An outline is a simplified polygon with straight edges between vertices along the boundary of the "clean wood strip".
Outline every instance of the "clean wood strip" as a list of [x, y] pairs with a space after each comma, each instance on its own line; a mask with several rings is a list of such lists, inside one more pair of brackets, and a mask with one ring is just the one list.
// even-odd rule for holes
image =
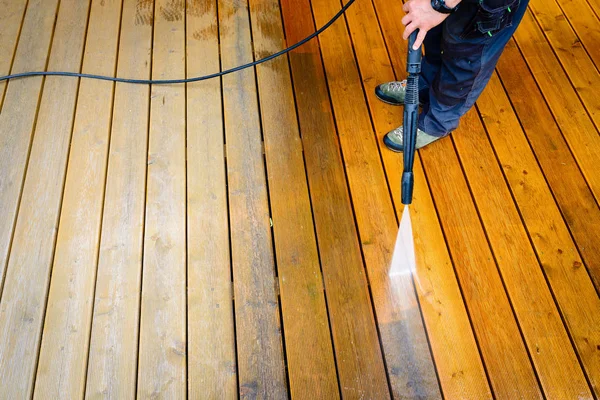
[[[530, 101], [531, 98], [541, 99], [542, 95], [538, 90], [533, 79], [527, 70], [527, 66], [513, 43], [509, 43], [498, 65], [498, 70], [514, 106], [524, 127], [532, 147], [554, 194], [586, 265], [593, 279], [597, 290], [600, 290], [600, 243], [597, 239], [600, 235], [600, 211], [588, 186], [582, 176], [576, 163], [552, 117], [552, 113], [542, 101]], [[587, 119], [590, 131], [578, 131], [588, 135], [590, 140], [588, 146], [590, 152], [598, 152], [600, 158], [600, 138]], [[551, 108], [558, 109], [554, 100], [549, 98], [547, 103]], [[564, 134], [569, 127], [561, 125]], [[566, 118], [566, 113], [560, 116]]]
[[[519, 136], [520, 128], [503, 113], [502, 126], [495, 124], [492, 116], [498, 114], [498, 110], [507, 110], [507, 106], [498, 104], [498, 99], [484, 92], [480, 101], [490, 136], [514, 194], [559, 306], [595, 391], [600, 387], [600, 351], [594, 346], [600, 343], [599, 318], [600, 301], [580, 256], [589, 268], [595, 267], [598, 271], [600, 252], [596, 238], [600, 236], [597, 225], [600, 220], [600, 212], [546, 105], [514, 43], [510, 42], [498, 65], [498, 70], [529, 141]], [[577, 243], [583, 240], [581, 255], [575, 247], [567, 226], [571, 228]], [[526, 151], [530, 143], [536, 158]], [[537, 201], [522, 201], [522, 195]], [[497, 85], [497, 80], [492, 80], [491, 85]], [[539, 174], [540, 166], [545, 177]], [[494, 109], [493, 113], [483, 108]], [[554, 196], [548, 190], [548, 183]], [[560, 210], [556, 210], [556, 202]]]
[[[461, 120], [462, 128], [459, 134], [453, 136], [458, 154], [505, 285], [544, 392], [548, 398], [593, 398], [572, 346], [527, 234], [497, 161], [482, 124], [476, 112], [470, 112]], [[495, 126], [505, 125], [508, 131], [511, 125], [500, 121], [510, 108], [501, 86], [496, 78], [496, 84], [488, 87], [486, 95], [504, 100], [504, 104], [486, 109], [493, 115], [498, 115]], [[552, 229], [547, 227], [537, 233], [544, 235]], [[531, 198], [526, 198], [523, 202], [536, 202]], [[513, 121], [517, 126], [512, 129], [519, 129], [513, 113]], [[522, 148], [528, 148], [525, 142]]]
[[[570, 22], [571, 26], [577, 34], [577, 38], [585, 47], [585, 49], [596, 66], [597, 69], [600, 68], [600, 21], [595, 14], [586, 0], [560, 0], [556, 2], [565, 15], [557, 14], [554, 16], [560, 20], [566, 16]], [[555, 14], [557, 11], [554, 6], [551, 8]], [[572, 46], [578, 46], [578, 43], [573, 43]], [[544, 7], [544, 13], [548, 10]], [[544, 4], [549, 1], [545, 1]]]
[[588, 3], [593, 10], [595, 12], [596, 16], [600, 18], [600, 0], [588, 0]]
[[[123, 399], [135, 397], [138, 353], [138, 334], [142, 257], [149, 100], [149, 86], [117, 83], [115, 93], [109, 158], [106, 182], [105, 200], [95, 293], [86, 390], [86, 398], [108, 397]], [[142, 0], [124, 0], [118, 60], [117, 75], [145, 79], [150, 77], [152, 34], [152, 5]]]
[[[535, 36], [544, 34], [553, 48], [560, 63], [557, 63], [560, 72], [560, 64], [565, 69], [574, 87], [581, 98], [584, 105], [598, 129], [600, 129], [600, 98], [597, 94], [600, 86], [600, 74], [591, 60], [557, 4], [553, 1], [539, 0], [531, 0], [529, 8], [519, 30], [522, 34], [516, 36], [520, 44], [520, 38], [526, 34]], [[547, 68], [553, 68], [552, 61], [556, 57], [549, 51], [543, 54], [543, 62], [547, 64]], [[531, 53], [531, 57], [543, 51], [539, 46], [537, 51]], [[533, 21], [532, 14], [537, 19], [542, 29]], [[558, 86], [561, 91], [565, 90], [563, 86]], [[584, 13], [585, 9], [578, 12]], [[525, 54], [529, 52], [524, 49]], [[567, 100], [563, 98], [562, 103]], [[597, 42], [594, 46], [598, 47]]]
[[[187, 172], [188, 186], [188, 349], [188, 386], [190, 398], [233, 399], [237, 397], [236, 363], [232, 287], [230, 264], [226, 176], [221, 88], [220, 78], [207, 81], [189, 84], [187, 90], [187, 134], [188, 156]], [[186, 25], [187, 45], [187, 77], [209, 74], [220, 70], [216, 1], [188, 0]]]
[[[257, 68], [257, 75], [273, 223], [283, 321], [285, 332], [286, 352], [291, 394], [292, 398], [340, 398], [323, 285], [323, 279], [320, 268], [300, 136], [287, 57], [281, 57]], [[280, 8], [278, 0], [249, 0], [255, 57], [257, 59], [276, 52], [285, 47]]]
[[[600, 170], [597, 163], [600, 158], [600, 137], [591, 120], [561, 67], [561, 65], [553, 55], [550, 46], [535, 24], [532, 14], [528, 11], [525, 15], [521, 26], [516, 33], [517, 42], [528, 65], [562, 132], [596, 199], [600, 203]], [[506, 47], [514, 55], [510, 57], [504, 56], [502, 60], [516, 60], [521, 57], [518, 52], [511, 49], [514, 45], [510, 42]], [[503, 76], [509, 73], [508, 68], [509, 63], [501, 62], [504, 71], [499, 73]], [[514, 91], [524, 87], [520, 84], [507, 89]], [[596, 87], [594, 87], [590, 92], [594, 94]]]
[[[8, 82], [0, 116], [0, 211], [0, 281], [0, 296], [2, 293], [2, 283], [5, 278], [5, 274], [21, 191], [23, 186], [27, 160], [43, 81], [43, 77], [34, 77], [26, 79], [19, 79]], [[22, 29], [11, 72], [16, 73], [32, 70], [45, 70], [57, 11], [58, 0], [30, 0]]]
[[[347, 398], [372, 398], [383, 399], [390, 396], [378, 337], [353, 215], [337, 139], [318, 42], [313, 40], [290, 54], [290, 59], [306, 165], [326, 292], [342, 397]], [[286, 0], [281, 3], [288, 43], [295, 43], [313, 32], [315, 28], [309, 1], [305, 0]]]
[[[440, 391], [411, 276], [407, 275], [390, 280], [388, 274], [398, 226], [370, 120], [369, 111], [365, 103], [363, 91], [353, 54], [352, 45], [345, 25], [340, 20], [320, 37], [324, 62], [349, 182], [375, 307], [390, 381], [394, 397], [440, 397]], [[312, 4], [317, 26], [322, 26], [340, 9], [340, 3], [335, 0], [316, 0]]]
[[[181, 85], [156, 85], [151, 88], [151, 101], [144, 247], [138, 381], [138, 397], [186, 398], [187, 389], [186, 374], [187, 353], [186, 332], [186, 116], [185, 86]], [[175, 79], [185, 76], [185, 0], [158, 0], [155, 5], [152, 79]]]
[[[475, 340], [442, 232], [418, 156], [414, 168], [416, 178], [414, 200], [411, 211], [417, 263], [414, 277], [439, 377], [444, 395], [449, 398], [491, 398], [491, 392]], [[394, 80], [394, 72], [390, 66], [389, 58], [372, 4], [360, 1], [346, 14], [362, 77], [363, 85], [377, 132], [388, 179], [398, 214], [402, 213], [404, 207], [400, 198], [400, 187], [403, 158], [381, 146], [383, 135], [401, 124], [403, 109], [399, 107], [390, 107], [377, 99], [373, 89], [377, 83]], [[406, 43], [402, 41], [400, 47], [393, 50], [396, 55], [406, 55]], [[388, 20], [381, 23], [384, 33], [389, 27]], [[405, 67], [396, 71], [399, 76], [405, 76]], [[381, 14], [389, 12], [386, 2]]]
[[[2, 0], [0, 3], [0, 8], [2, 11], [0, 18], [0, 76], [9, 74], [19, 38], [19, 34], [21, 29], [21, 25], [26, 8], [27, 0]], [[7, 82], [4, 81], [0, 83], [0, 113], [2, 109], [3, 100]]]
[[[0, 310], [0, 382], [10, 383], [0, 385], [0, 398], [12, 399], [31, 396], [37, 360], [49, 279], [61, 201], [76, 100], [78, 79], [50, 77], [46, 81], [39, 112], [26, 180], [24, 187]], [[79, 71], [81, 64], [89, 2], [64, 0], [58, 18], [49, 68]], [[0, 122], [0, 127], [10, 126], [11, 121], [27, 118], [28, 108], [23, 107], [21, 116], [17, 113], [6, 113], [2, 116], [11, 119]], [[30, 88], [22, 95], [37, 96], [38, 87]], [[24, 137], [26, 131], [19, 131]], [[55, 8], [50, 10], [54, 16]], [[6, 99], [11, 102], [12, 95]], [[41, 21], [31, 20], [35, 24]]]
[[[533, 399], [542, 397], [537, 381], [500, 276], [470, 193], [469, 189], [450, 139], [445, 139], [424, 148], [420, 151], [424, 166], [455, 265], [462, 289], [496, 398], [504, 399], [523, 398]], [[463, 128], [459, 128], [453, 135], [460, 135]]]
[[[70, 398], [81, 398], [84, 392], [87, 360], [97, 261], [108, 147], [113, 99], [113, 83], [91, 80], [82, 80], [80, 85], [62, 206], [53, 265], [34, 394], [34, 398], [58, 398], [65, 395]], [[121, 11], [121, 1], [104, 2], [92, 0], [82, 71], [86, 73], [112, 75], [115, 70]]]
[[[275, 290], [274, 258], [271, 237], [265, 173], [254, 70], [247, 69], [241, 72], [223, 77], [224, 115], [227, 149], [227, 166], [230, 214], [231, 245], [233, 266], [239, 385], [241, 398], [270, 398], [283, 399], [288, 397], [277, 296]], [[252, 61], [252, 51], [247, 2], [243, 0], [220, 0], [218, 4], [222, 68], [227, 69]]]

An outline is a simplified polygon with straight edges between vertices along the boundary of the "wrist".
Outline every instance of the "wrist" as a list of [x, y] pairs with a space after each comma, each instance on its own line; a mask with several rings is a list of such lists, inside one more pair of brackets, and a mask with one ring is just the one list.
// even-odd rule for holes
[[445, 4], [450, 8], [454, 8], [462, 1], [460, 0], [445, 0]]

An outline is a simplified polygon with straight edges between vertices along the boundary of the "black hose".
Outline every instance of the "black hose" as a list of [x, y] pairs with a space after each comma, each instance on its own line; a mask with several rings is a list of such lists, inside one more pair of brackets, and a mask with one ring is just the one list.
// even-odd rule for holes
[[60, 76], [85, 78], [125, 83], [138, 84], [174, 84], [189, 83], [211, 79], [235, 72], [264, 63], [289, 52], [301, 46], [319, 35], [331, 26], [356, 0], [349, 0], [333, 18], [322, 27], [306, 38], [291, 46], [278, 52], [261, 59], [223, 71], [203, 76], [189, 78], [185, 79], [150, 80], [142, 79], [132, 79], [82, 73], [55, 71], [37, 71], [20, 73], [4, 76], [0, 76], [0, 82], [11, 79], [39, 76]]

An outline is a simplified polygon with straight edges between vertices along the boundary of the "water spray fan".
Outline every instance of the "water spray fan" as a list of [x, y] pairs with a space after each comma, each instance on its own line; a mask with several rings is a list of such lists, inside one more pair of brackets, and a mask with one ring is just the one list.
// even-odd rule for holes
[[409, 37], [408, 43], [407, 70], [408, 75], [405, 96], [404, 110], [403, 131], [403, 158], [404, 166], [401, 184], [401, 199], [403, 204], [408, 205], [412, 203], [414, 181], [413, 168], [416, 146], [418, 116], [419, 98], [419, 91], [418, 84], [421, 68], [422, 50], [420, 45], [417, 50], [412, 49], [418, 33], [416, 29]]

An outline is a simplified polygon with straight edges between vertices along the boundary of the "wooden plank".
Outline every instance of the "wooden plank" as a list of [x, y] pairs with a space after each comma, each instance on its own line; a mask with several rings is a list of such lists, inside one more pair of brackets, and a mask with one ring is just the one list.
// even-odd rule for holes
[[[138, 377], [138, 397], [185, 398], [187, 393], [186, 288], [186, 110], [185, 86], [181, 85], [158, 85], [151, 88], [150, 119], [144, 247]], [[175, 79], [185, 76], [185, 0], [160, 0], [155, 3], [152, 79]]]
[[[600, 99], [597, 95], [597, 90], [600, 85], [600, 74], [596, 68], [559, 8], [555, 2], [532, 0], [529, 8], [518, 31], [522, 34], [516, 36], [519, 44], [523, 35], [542, 35], [546, 36], [560, 63], [565, 70], [569, 78], [580, 97], [582, 102], [598, 129], [600, 129]], [[551, 51], [543, 54], [543, 58], [546, 63], [555, 58]], [[535, 24], [532, 15], [539, 22], [540, 28]], [[543, 50], [539, 47], [532, 55]], [[566, 89], [560, 86], [560, 90]], [[525, 54], [529, 52], [524, 49]], [[552, 64], [546, 66], [552, 67]]]
[[[516, 206], [506, 185], [501, 171], [480, 119], [475, 112], [470, 112], [461, 120], [462, 128], [459, 134], [453, 136], [459, 158], [466, 176], [508, 294], [545, 395], [549, 398], [593, 398], [590, 390], [541, 269]], [[494, 115], [499, 115], [496, 119], [490, 118], [488, 125], [502, 126], [500, 120], [505, 113], [510, 118], [509, 112], [497, 112], [501, 110], [508, 111], [510, 106], [501, 86], [496, 78], [496, 85], [490, 85], [486, 91], [487, 96], [498, 98], [503, 103], [486, 110]], [[513, 113], [513, 124], [505, 123], [506, 129], [519, 129]], [[536, 200], [526, 196], [522, 202], [535, 202]], [[547, 227], [538, 233], [544, 235], [551, 229]], [[523, 149], [528, 149], [525, 142]]]
[[[86, 398], [108, 397], [115, 398], [135, 398], [137, 372], [139, 321], [145, 194], [150, 87], [118, 83], [115, 87], [112, 127], [108, 162], [104, 208], [92, 322], [86, 390]], [[150, 75], [152, 36], [152, 7], [144, 7], [144, 0], [124, 0], [118, 59], [117, 76], [148, 79]], [[141, 13], [148, 17], [141, 20]]]
[[[600, 218], [600, 211], [588, 186], [582, 177], [577, 165], [547, 107], [540, 101], [529, 101], [530, 98], [542, 98], [533, 80], [527, 72], [527, 66], [517, 50], [511, 42], [505, 50], [505, 54], [498, 64], [498, 69], [513, 104], [524, 127], [531, 145], [551, 187], [557, 202], [569, 227], [581, 254], [598, 290], [600, 290], [600, 244], [596, 238], [600, 236], [600, 227], [597, 222]], [[589, 122], [588, 123], [593, 132], [588, 132], [590, 151], [598, 151], [600, 147], [600, 139]], [[554, 99], [548, 99], [548, 105], [552, 108], [557, 109]], [[565, 133], [565, 126], [561, 124], [561, 130]], [[595, 141], [589, 133], [595, 134]]]
[[[66, 395], [71, 398], [82, 398], [84, 393], [90, 329], [97, 261], [111, 118], [113, 103], [113, 83], [91, 80], [83, 80], [80, 85], [67, 172], [57, 238], [37, 373], [34, 397], [38, 398], [48, 396], [56, 398]], [[121, 1], [104, 2], [92, 1], [82, 69], [85, 73], [112, 75], [115, 70], [121, 11]]]
[[[342, 397], [355, 398], [373, 398], [382, 399], [390, 396], [370, 298], [342, 161], [339, 149], [318, 42], [313, 40], [290, 54], [290, 61], [311, 198], [319, 247], [319, 253], [324, 280]], [[315, 29], [309, 2], [285, 0], [281, 4], [288, 44], [295, 43], [312, 33]]]
[[[61, 204], [79, 80], [70, 78], [50, 77], [45, 80], [44, 91], [41, 99], [26, 181], [24, 186], [0, 309], [0, 381], [9, 383], [0, 388], [0, 398], [21, 398], [32, 394], [52, 260]], [[64, 70], [80, 70], [85, 39], [89, 2], [63, 0], [58, 16], [48, 68]], [[4, 113], [3, 118], [28, 118], [28, 107], [23, 107], [21, 115]], [[25, 94], [37, 96], [38, 85], [27, 88]], [[27, 22], [43, 29], [42, 21], [34, 19]], [[10, 82], [6, 106], [12, 102], [11, 87]], [[54, 16], [55, 4], [46, 3], [50, 8], [49, 12]], [[0, 122], [1, 127], [10, 126], [10, 119]], [[30, 6], [44, 9], [41, 5], [31, 1]], [[37, 37], [43, 42], [44, 30]], [[33, 9], [29, 15], [36, 15]], [[24, 32], [30, 29], [25, 25]]]
[[600, 18], [600, 0], [588, 0], [588, 3], [593, 10], [595, 12], [596, 16]]
[[[10, 73], [20, 34], [25, 11], [28, 0], [1, 0], [0, 7], [3, 11], [0, 17], [0, 76], [7, 75]], [[7, 82], [0, 82], [0, 113], [1, 111]]]
[[[597, 201], [600, 201], [600, 172], [597, 167], [597, 161], [600, 157], [600, 137], [576, 93], [571, 86], [557, 59], [551, 55], [551, 48], [535, 24], [531, 13], [527, 12], [523, 19], [522, 26], [516, 33], [517, 43], [545, 99], [586, 179]], [[518, 51], [511, 50], [514, 44], [510, 43], [507, 47], [516, 56], [511, 56], [511, 59], [519, 58]], [[509, 72], [505, 66], [501, 75], [505, 75]], [[508, 87], [512, 90], [518, 90], [521, 86]], [[500, 65], [506, 65], [502, 60], [508, 60], [506, 55], [501, 61]]]
[[[275, 270], [270, 228], [269, 213], [255, 78], [253, 70], [249, 69], [223, 77], [224, 115], [227, 149], [227, 167], [234, 291], [239, 384], [241, 398], [274, 398], [283, 399], [288, 397], [277, 296], [275, 290]], [[218, 2], [222, 68], [226, 69], [253, 61], [247, 1], [240, 0], [222, 0]]]
[[[447, 139], [425, 147], [420, 152], [424, 166], [455, 265], [458, 276], [484, 360], [494, 393], [497, 398], [542, 398], [541, 392], [506, 293], [483, 228], [480, 221], [451, 140]], [[453, 135], [460, 135], [463, 128], [459, 128]]]
[[[597, 320], [600, 300], [587, 272], [585, 266], [589, 268], [600, 265], [597, 241], [588, 239], [600, 236], [594, 221], [600, 220], [600, 213], [589, 190], [554, 121], [551, 114], [517, 50], [511, 41], [498, 65], [498, 70], [529, 141], [529, 144], [517, 135], [519, 129], [507, 129], [503, 127], [515, 124], [509, 120], [501, 126], [493, 124], [488, 129], [504, 170], [520, 208], [554, 294], [595, 392], [598, 392], [600, 353], [590, 344], [598, 342], [599, 329], [589, 328], [600, 326]], [[576, 242], [584, 239], [583, 249], [580, 255], [571, 238], [571, 231]], [[536, 203], [520, 201], [520, 196], [535, 194]], [[480, 102], [483, 106], [486, 102], [500, 108], [484, 93]], [[535, 158], [528, 154], [526, 149], [530, 144], [535, 154]], [[541, 168], [545, 177], [535, 172]], [[483, 111], [490, 118], [491, 113]], [[584, 246], [591, 246], [590, 252]], [[548, 184], [552, 193], [547, 192]]]
[[[364, 95], [346, 26], [340, 20], [320, 37], [324, 62], [348, 178], [374, 302], [389, 377], [394, 397], [439, 397], [441, 394], [420, 312], [419, 306], [411, 276], [405, 275], [391, 281], [388, 275], [398, 225], [378, 151], [367, 106], [362, 100]], [[340, 9], [339, 2], [332, 0], [312, 1], [316, 24], [321, 27]]]
[[[416, 246], [417, 263], [414, 277], [425, 323], [443, 393], [447, 398], [491, 398], [491, 392], [447, 248], [420, 162], [417, 156], [414, 168], [416, 176], [416, 185], [411, 213]], [[391, 107], [378, 100], [373, 89], [376, 83], [394, 80], [394, 76], [375, 12], [374, 5], [362, 2], [357, 4], [346, 14], [362, 77], [363, 85], [381, 147], [383, 135], [401, 124], [403, 108]], [[396, 154], [384, 148], [381, 152], [394, 201], [398, 214], [402, 214], [403, 208], [400, 197], [400, 184], [403, 159]], [[406, 43], [402, 41], [394, 51], [395, 54], [406, 54]], [[387, 14], [389, 10], [386, 2], [380, 14]], [[396, 71], [399, 77], [405, 74], [405, 67]], [[390, 26], [382, 25], [384, 32]]]
[[[187, 90], [187, 129], [188, 163], [187, 167], [188, 235], [188, 390], [191, 398], [235, 399], [237, 395], [236, 359], [232, 288], [229, 247], [229, 234], [221, 86], [220, 78], [208, 81], [189, 84]], [[187, 38], [187, 71], [188, 77], [213, 73], [220, 69], [217, 1], [189, 0], [187, 4], [186, 34]]]
[[[332, 345], [322, 277], [318, 255], [300, 136], [287, 57], [281, 57], [257, 68], [257, 78], [270, 196], [283, 322], [285, 329], [286, 354], [291, 396], [295, 398], [339, 398], [338, 382]], [[278, 0], [249, 0], [255, 59], [272, 54], [285, 47], [285, 42]]]
[[[0, 115], [0, 175], [0, 209], [3, 210], [0, 216], [0, 296], [7, 266], [12, 240], [31, 142], [43, 81], [40, 76], [8, 82]], [[45, 1], [39, 0], [31, 0], [28, 4], [28, 11], [23, 21], [19, 42], [14, 59], [11, 72], [16, 73], [33, 69], [45, 70], [57, 12], [58, 0]]]
[[[587, 1], [583, 0], [561, 0], [556, 2], [565, 16], [562, 17], [556, 13], [556, 18], [561, 19], [566, 16], [571, 26], [577, 35], [577, 38], [583, 45], [588, 54], [598, 69], [600, 65], [600, 21], [591, 8]], [[553, 6], [552, 11], [557, 12]]]

